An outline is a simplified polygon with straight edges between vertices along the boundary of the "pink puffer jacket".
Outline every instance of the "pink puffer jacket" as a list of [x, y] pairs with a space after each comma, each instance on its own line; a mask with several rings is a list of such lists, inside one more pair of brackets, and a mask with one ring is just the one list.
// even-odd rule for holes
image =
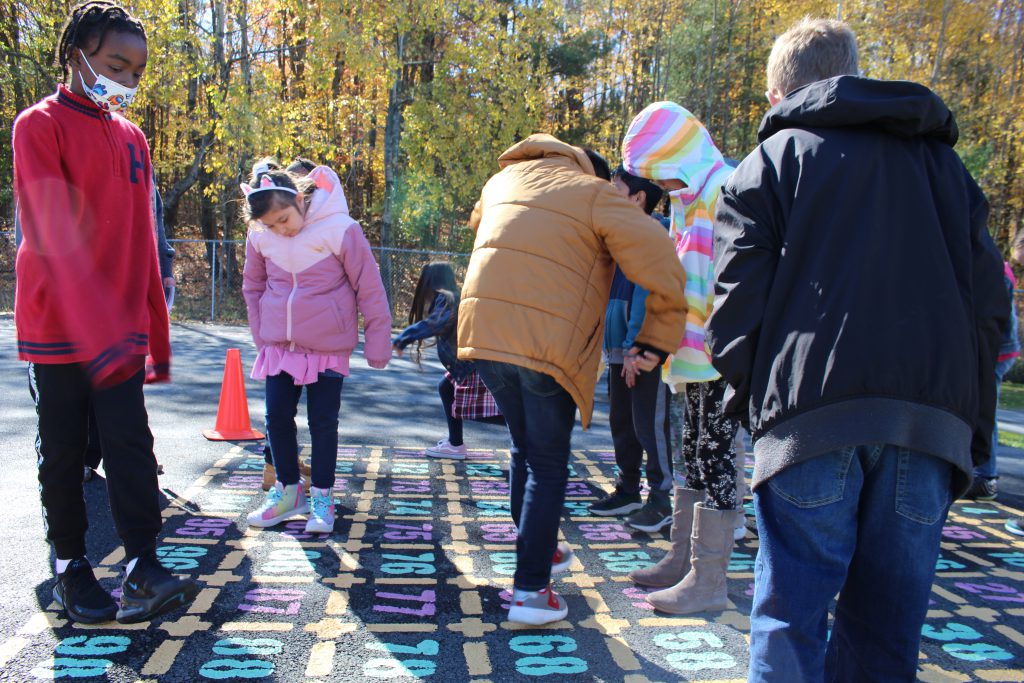
[[370, 365], [382, 367], [391, 356], [391, 318], [389, 305], [377, 264], [359, 224], [350, 217], [341, 182], [333, 170], [320, 165], [308, 175], [318, 185], [311, 198], [302, 231], [293, 237], [282, 237], [269, 230], [251, 229], [248, 234], [243, 289], [251, 332], [256, 346], [275, 345], [299, 352], [349, 356], [358, 343], [358, 312], [363, 314], [365, 334], [364, 355]]

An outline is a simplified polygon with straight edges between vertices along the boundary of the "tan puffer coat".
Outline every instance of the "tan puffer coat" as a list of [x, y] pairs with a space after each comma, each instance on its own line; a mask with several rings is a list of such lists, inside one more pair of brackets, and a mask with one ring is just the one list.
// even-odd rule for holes
[[646, 317], [636, 342], [671, 353], [684, 333], [686, 306], [684, 295], [685, 275], [665, 229], [620, 194], [611, 183], [595, 177], [592, 164], [583, 151], [546, 134], [535, 134], [508, 149], [498, 160], [503, 170], [487, 181], [469, 224], [477, 234], [462, 294], [458, 320], [458, 358], [506, 362], [548, 374], [569, 392], [579, 408], [584, 429], [589, 425], [602, 344], [604, 316], [616, 261], [630, 280], [648, 290]]

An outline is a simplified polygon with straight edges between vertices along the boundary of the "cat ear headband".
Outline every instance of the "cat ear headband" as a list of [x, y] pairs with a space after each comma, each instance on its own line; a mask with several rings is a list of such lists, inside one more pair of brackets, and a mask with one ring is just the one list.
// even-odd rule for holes
[[294, 195], [298, 194], [297, 190], [286, 186], [277, 185], [269, 175], [264, 175], [260, 180], [256, 188], [243, 182], [240, 186], [244, 196], [248, 197], [252, 194], [264, 191], [274, 190], [279, 191], [283, 191]]

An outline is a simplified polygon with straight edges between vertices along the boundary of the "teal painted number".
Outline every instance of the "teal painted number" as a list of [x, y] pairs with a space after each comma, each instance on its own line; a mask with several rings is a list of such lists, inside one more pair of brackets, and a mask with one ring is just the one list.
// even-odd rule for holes
[[131, 643], [129, 638], [122, 636], [76, 636], [63, 639], [55, 649], [56, 653], [64, 655], [109, 655], [116, 654], [126, 651]]
[[260, 638], [255, 639], [235, 638], [229, 638], [218, 641], [213, 647], [213, 653], [223, 655], [275, 655], [281, 653], [283, 648], [282, 642], [274, 639]]
[[419, 642], [416, 646], [412, 646], [392, 643], [376, 642], [366, 644], [365, 647], [372, 650], [385, 651], [394, 654], [409, 654], [435, 656], [439, 653], [439, 641], [427, 639]]
[[734, 667], [738, 664], [732, 655], [722, 649], [725, 643], [714, 633], [702, 631], [662, 633], [655, 636], [654, 642], [658, 647], [673, 651], [665, 656], [670, 665], [680, 671], [698, 671], [706, 669], [725, 669]]
[[45, 679], [72, 678], [84, 678], [104, 676], [109, 668], [113, 665], [113, 661], [106, 659], [88, 659], [69, 657], [59, 657], [45, 660], [36, 665], [30, 673], [37, 678]]
[[387, 658], [373, 658], [366, 661], [363, 665], [363, 675], [375, 678], [384, 678], [407, 677], [423, 678], [434, 675], [436, 671], [436, 664], [433, 660], [419, 659], [399, 660]]
[[527, 656], [516, 660], [516, 669], [520, 674], [528, 676], [546, 676], [560, 674], [576, 674], [585, 672], [589, 669], [586, 661], [576, 657], [553, 657]]
[[199, 672], [201, 676], [209, 679], [220, 680], [235, 678], [251, 679], [271, 677], [275, 668], [273, 663], [265, 660], [253, 659], [215, 659], [208, 662], [201, 667]]
[[382, 560], [392, 560], [381, 564], [381, 571], [388, 574], [404, 574], [427, 575], [435, 573], [434, 560], [434, 553], [427, 552], [416, 555], [390, 554], [382, 554]]
[[577, 644], [573, 638], [565, 636], [517, 636], [510, 640], [510, 647], [513, 651], [524, 654], [543, 654], [553, 650], [559, 652], [574, 652], [577, 648]]
[[1014, 658], [1012, 654], [1001, 648], [995, 645], [987, 643], [950, 643], [943, 645], [943, 650], [957, 658], [962, 660], [975, 662], [989, 660], [1006, 661]]
[[156, 554], [158, 559], [163, 566], [170, 571], [193, 569], [197, 568], [200, 564], [196, 558], [204, 557], [207, 553], [207, 549], [202, 547], [192, 546], [165, 545], [157, 547]]
[[528, 676], [541, 676], [560, 675], [583, 673], [589, 669], [586, 661], [577, 657], [552, 657], [538, 656], [552, 651], [562, 653], [575, 652], [578, 646], [574, 639], [567, 636], [555, 635], [551, 636], [518, 636], [511, 639], [508, 644], [514, 652], [530, 655], [516, 660], [516, 669], [520, 674]]
[[923, 626], [921, 632], [924, 637], [939, 641], [948, 642], [958, 640], [976, 640], [981, 638], [981, 634], [971, 627], [957, 623], [950, 622], [943, 628], [936, 628], [927, 624]]

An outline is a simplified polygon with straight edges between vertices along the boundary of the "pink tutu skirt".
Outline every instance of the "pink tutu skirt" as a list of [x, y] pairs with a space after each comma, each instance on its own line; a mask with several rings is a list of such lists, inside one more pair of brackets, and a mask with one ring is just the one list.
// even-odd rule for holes
[[286, 372], [294, 378], [295, 385], [299, 386], [314, 383], [318, 380], [318, 375], [330, 369], [345, 376], [349, 376], [349, 357], [345, 355], [328, 355], [290, 351], [283, 347], [267, 345], [260, 350], [253, 366], [251, 378], [264, 380], [268, 377]]

